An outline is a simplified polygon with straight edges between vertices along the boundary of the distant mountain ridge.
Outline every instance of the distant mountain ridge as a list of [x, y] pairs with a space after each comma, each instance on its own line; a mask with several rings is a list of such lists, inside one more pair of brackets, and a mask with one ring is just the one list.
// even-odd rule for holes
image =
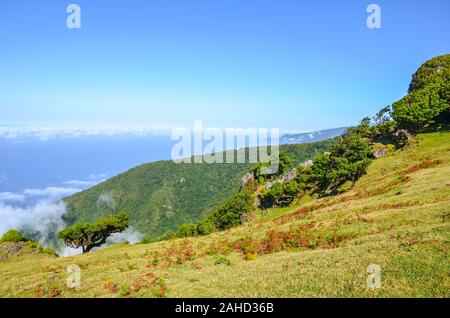
[[317, 131], [301, 133], [291, 134], [285, 134], [281, 136], [280, 141], [281, 144], [298, 144], [310, 142], [316, 142], [337, 137], [343, 134], [349, 127], [338, 127], [340, 128], [335, 128]]

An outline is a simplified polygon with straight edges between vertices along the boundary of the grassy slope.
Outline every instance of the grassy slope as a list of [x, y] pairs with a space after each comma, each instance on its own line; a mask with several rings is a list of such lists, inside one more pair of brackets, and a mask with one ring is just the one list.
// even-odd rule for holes
[[[351, 191], [340, 196], [312, 201], [300, 207], [271, 211], [246, 225], [205, 237], [144, 245], [117, 245], [86, 255], [64, 258], [54, 258], [43, 255], [19, 256], [0, 263], [0, 296], [116, 297], [120, 296], [145, 297], [337, 297], [405, 297], [449, 297], [450, 283], [450, 264], [448, 250], [450, 235], [450, 133], [435, 133], [418, 136], [418, 143], [387, 157], [374, 161], [368, 172]], [[331, 237], [337, 233], [346, 238], [335, 246], [325, 245], [314, 248], [300, 248], [262, 255], [253, 260], [245, 260], [240, 253], [234, 251], [225, 256], [212, 253], [211, 245], [223, 241], [232, 242], [245, 236], [262, 237], [269, 229], [286, 230], [300, 226], [308, 226], [308, 231]], [[82, 284], [80, 289], [70, 290], [64, 287], [65, 269], [69, 264], [78, 264], [82, 269]], [[373, 262], [382, 268], [382, 285], [380, 289], [368, 290], [366, 267]], [[228, 260], [231, 264], [214, 264], [219, 260]]]
[[[207, 213], [222, 204], [239, 190], [241, 178], [250, 168], [250, 164], [176, 164], [171, 161], [160, 161], [139, 166], [110, 179], [103, 183], [65, 199], [68, 205], [68, 215], [69, 223], [84, 221], [93, 221], [100, 217], [109, 215], [116, 212], [128, 213], [133, 227], [150, 236], [158, 236], [169, 230], [173, 230], [183, 223], [196, 222]], [[323, 151], [328, 148], [332, 141], [328, 140], [320, 142], [296, 145], [282, 145], [281, 150], [289, 152], [295, 160], [294, 165], [309, 159], [313, 159], [314, 155]], [[114, 208], [98, 200], [102, 194], [110, 196], [115, 202]]]

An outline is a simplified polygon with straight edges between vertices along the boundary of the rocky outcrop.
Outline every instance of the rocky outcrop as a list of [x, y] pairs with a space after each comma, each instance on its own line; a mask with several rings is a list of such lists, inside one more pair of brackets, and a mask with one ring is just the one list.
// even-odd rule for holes
[[8, 242], [6, 243], [2, 243], [0, 246], [0, 260], [6, 260], [12, 255], [14, 255], [18, 253], [22, 248], [22, 246], [18, 243]]
[[408, 142], [414, 139], [413, 137], [407, 130], [403, 129], [398, 129], [394, 134], [395, 137], [406, 139]]
[[386, 147], [382, 147], [378, 149], [373, 152], [372, 154], [375, 159], [378, 159], [384, 157], [388, 153], [388, 149]]
[[255, 179], [255, 178], [253, 173], [249, 172], [250, 173], [246, 173], [241, 179], [241, 189], [245, 187], [246, 184], [250, 181], [254, 181]]

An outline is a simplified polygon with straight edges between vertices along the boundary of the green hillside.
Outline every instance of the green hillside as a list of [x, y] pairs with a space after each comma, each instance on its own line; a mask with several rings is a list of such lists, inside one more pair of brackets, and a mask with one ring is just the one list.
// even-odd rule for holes
[[[265, 212], [249, 223], [224, 231], [214, 233], [207, 236], [134, 245], [116, 245], [88, 254], [63, 258], [58, 258], [43, 254], [13, 255], [0, 263], [0, 297], [273, 297], [449, 297], [450, 258], [448, 247], [450, 236], [450, 132], [418, 134], [413, 143], [373, 162], [366, 173], [349, 192], [337, 196], [327, 197], [287, 208], [277, 208]], [[66, 287], [66, 266], [77, 263], [82, 272], [81, 288], [71, 289]], [[367, 266], [375, 264], [381, 268], [381, 287], [373, 289], [367, 288]], [[289, 238], [302, 238], [297, 244], [279, 244]], [[317, 244], [309, 244], [308, 239], [317, 239]]]
[[[59, 258], [38, 248], [23, 245], [21, 234], [14, 231], [8, 233], [9, 242], [0, 244], [0, 297], [374, 297], [450, 297], [450, 257], [449, 253], [450, 229], [450, 107], [449, 54], [427, 61], [414, 75], [408, 95], [378, 112], [374, 118], [365, 118], [336, 140], [300, 145], [288, 145], [281, 149], [292, 157], [291, 166], [295, 167], [306, 159], [313, 158], [313, 165], [298, 166], [296, 177], [286, 178], [293, 172], [261, 176], [257, 165], [252, 171], [257, 178], [239, 190], [240, 177], [250, 169], [250, 165], [204, 164], [176, 164], [166, 161], [140, 166], [68, 199], [70, 221], [91, 220], [117, 211], [128, 213], [135, 227], [154, 236], [185, 223], [174, 233], [159, 242], [133, 245], [119, 244], [78, 256]], [[76, 265], [81, 271], [81, 285], [75, 289], [65, 285], [68, 265]], [[220, 205], [222, 206], [206, 217], [214, 225], [211, 231], [198, 230], [205, 220], [207, 212]], [[280, 167], [289, 164], [285, 153], [280, 156]], [[253, 203], [268, 197], [270, 205], [258, 205]], [[376, 285], [372, 285], [374, 269], [379, 275]]]
[[[133, 227], [141, 232], [153, 237], [163, 234], [168, 230], [175, 230], [180, 224], [198, 221], [210, 211], [222, 204], [239, 190], [242, 176], [250, 169], [251, 164], [177, 164], [172, 161], [159, 161], [139, 166], [106, 181], [94, 187], [64, 199], [67, 204], [68, 212], [65, 217], [68, 224], [83, 221], [93, 221], [100, 217], [106, 216], [118, 212], [128, 214]], [[332, 139], [320, 142], [294, 145], [282, 145], [280, 150], [288, 152], [293, 159], [292, 167], [308, 159], [312, 159], [315, 155], [322, 152], [332, 144]]]

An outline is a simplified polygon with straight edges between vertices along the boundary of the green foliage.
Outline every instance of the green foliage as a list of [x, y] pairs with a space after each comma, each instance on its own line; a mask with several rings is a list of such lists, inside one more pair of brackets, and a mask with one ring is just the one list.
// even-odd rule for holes
[[27, 246], [28, 246], [33, 249], [38, 248], [39, 246], [39, 244], [35, 241], [31, 240], [27, 242]]
[[411, 93], [420, 90], [441, 80], [450, 81], [450, 53], [445, 55], [439, 56], [431, 59], [423, 64], [417, 71], [413, 76], [409, 88], [408, 93]]
[[284, 194], [284, 187], [283, 183], [279, 182], [274, 182], [263, 198], [263, 204], [264, 206], [271, 205], [269, 206], [279, 205]]
[[175, 232], [176, 237], [182, 238], [185, 237], [193, 237], [198, 235], [198, 225], [196, 224], [181, 224]]
[[[252, 171], [255, 176], [257, 180], [264, 180], [271, 179], [278, 176], [283, 175], [292, 165], [292, 159], [290, 155], [286, 152], [280, 150], [278, 158], [274, 158], [271, 162], [259, 163], [254, 167]], [[263, 168], [267, 169], [268, 168], [274, 171], [273, 173], [267, 174], [263, 172]], [[278, 167], [275, 166], [278, 165]]]
[[301, 189], [300, 185], [295, 179], [287, 183], [277, 182], [274, 183], [263, 197], [262, 200], [262, 206], [268, 207], [277, 206], [284, 206], [290, 204], [294, 199], [297, 195]]
[[241, 217], [252, 209], [253, 198], [251, 193], [248, 191], [243, 191], [238, 193], [231, 199], [222, 206], [215, 211], [208, 219], [214, 225], [216, 229], [220, 230], [224, 230], [241, 224]]
[[221, 256], [217, 258], [214, 264], [216, 265], [223, 264], [229, 266], [231, 266], [232, 265], [230, 260], [227, 258], [223, 256]]
[[16, 230], [10, 230], [3, 235], [0, 241], [1, 242], [23, 242], [28, 240], [22, 235], [22, 233]]
[[139, 244], [147, 244], [155, 242], [155, 239], [147, 236], [145, 236], [140, 240]]
[[284, 152], [280, 152], [279, 157], [279, 167], [278, 171], [276, 175], [282, 175], [286, 172], [288, 171], [292, 164], [292, 159], [288, 153]]
[[124, 284], [119, 287], [119, 296], [121, 297], [125, 297], [129, 296], [131, 292], [129, 286], [128, 286]]
[[367, 117], [363, 118], [360, 123], [356, 126], [350, 128], [346, 131], [346, 135], [354, 134], [361, 138], [365, 138], [372, 142], [380, 141], [388, 139], [392, 139], [395, 131], [397, 127], [397, 123], [391, 119], [391, 108], [392, 107], [388, 106], [381, 109], [373, 118]]
[[[131, 225], [150, 239], [155, 239], [183, 224], [195, 223], [205, 218], [224, 204], [239, 190], [242, 176], [253, 168], [254, 164], [240, 164], [236, 163], [218, 164], [177, 164], [169, 160], [155, 162], [139, 166], [112, 178], [96, 186], [64, 199], [67, 204], [67, 213], [65, 217], [66, 224], [73, 224], [81, 222], [92, 222], [99, 218], [121, 211], [129, 215]], [[295, 166], [330, 147], [334, 140], [327, 140], [313, 143], [290, 145], [280, 145], [280, 152], [287, 152], [292, 159], [292, 166]], [[215, 230], [214, 224], [210, 223], [199, 224], [199, 235], [210, 233]], [[115, 201], [115, 205], [109, 205], [99, 202], [99, 198], [106, 193]]]
[[401, 128], [416, 132], [435, 127], [439, 123], [449, 124], [450, 120], [450, 54], [434, 57], [422, 65], [413, 76], [407, 95], [403, 98], [392, 105], [392, 116]]
[[431, 84], [419, 90], [415, 90], [397, 102], [393, 104], [393, 110], [392, 115], [395, 120], [400, 126], [413, 131], [420, 131], [435, 123], [442, 116], [446, 117], [450, 111], [450, 81], [445, 82], [441, 80], [433, 84]]
[[374, 117], [373, 120], [375, 124], [372, 128], [371, 134], [373, 139], [377, 140], [381, 140], [383, 139], [392, 137], [396, 127], [396, 122], [391, 119], [391, 106], [386, 106], [379, 111]]
[[46, 248], [42, 248], [41, 252], [45, 254], [47, 254], [53, 256], [58, 256], [58, 255], [53, 248], [48, 247]]
[[59, 238], [63, 239], [66, 245], [73, 248], [82, 248], [84, 254], [85, 253], [89, 252], [92, 248], [101, 246], [112, 233], [119, 233], [125, 230], [129, 225], [128, 215], [124, 214], [116, 214], [111, 216], [99, 219], [95, 222], [91, 223], [78, 223], [68, 227], [62, 231], [58, 233]]
[[198, 223], [198, 234], [201, 235], [206, 235], [216, 231], [216, 228], [212, 219], [208, 218], [206, 218]]
[[20, 231], [14, 230], [10, 230], [4, 234], [0, 240], [0, 243], [11, 242], [17, 243], [22, 242], [26, 243], [23, 245], [26, 246], [41, 253], [47, 254], [53, 256], [57, 256], [57, 254], [53, 249], [49, 247], [45, 248], [39, 245], [37, 241], [26, 239], [24, 236]]
[[312, 169], [312, 177], [322, 191], [333, 190], [339, 187], [347, 181], [352, 181], [353, 183], [364, 174], [371, 161], [372, 153], [367, 138], [361, 138], [358, 134], [350, 132], [341, 137], [337, 143], [332, 147], [330, 151], [316, 157]]
[[276, 206], [285, 206], [291, 204], [295, 198], [302, 194], [308, 193], [329, 194], [338, 193], [346, 191], [364, 174], [372, 160], [372, 150], [370, 146], [371, 140], [379, 138], [385, 137], [393, 131], [390, 119], [388, 115], [389, 111], [389, 107], [385, 107], [372, 119], [368, 117], [363, 119], [359, 125], [348, 129], [346, 133], [334, 141], [329, 150], [318, 155], [314, 158], [312, 167], [306, 167], [302, 165], [297, 167], [297, 175], [294, 180], [287, 182], [280, 180], [276, 180], [267, 191], [262, 193], [261, 206], [266, 208]]
[[224, 230], [242, 224], [242, 216], [253, 209], [253, 199], [252, 192], [245, 188], [244, 190], [236, 194], [224, 204], [218, 208], [205, 218], [197, 223], [181, 224], [174, 233], [168, 232], [160, 238], [162, 240], [174, 237], [180, 238], [187, 237], [192, 237], [200, 235], [206, 235], [219, 230]]

